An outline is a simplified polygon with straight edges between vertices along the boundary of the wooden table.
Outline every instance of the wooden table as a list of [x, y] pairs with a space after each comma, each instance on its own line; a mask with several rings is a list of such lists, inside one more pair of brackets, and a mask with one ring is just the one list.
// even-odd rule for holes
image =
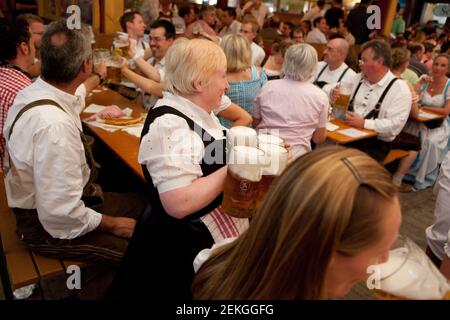
[[355, 128], [354, 129], [367, 133], [367, 135], [360, 137], [350, 137], [339, 133], [338, 131], [343, 129], [354, 128], [350, 126], [346, 124], [341, 120], [336, 119], [332, 119], [330, 122], [335, 125], [339, 126], [339, 128], [334, 131], [327, 131], [327, 138], [339, 144], [345, 144], [356, 141], [373, 137], [377, 136], [377, 132], [373, 130], [365, 129]]
[[[83, 123], [93, 134], [97, 138], [104, 142], [127, 166], [131, 168], [133, 172], [143, 180], [145, 181], [141, 166], [138, 162], [138, 154], [140, 142], [138, 138], [122, 131], [111, 132], [92, 126], [87, 123]], [[95, 104], [108, 106], [113, 104], [118, 106], [123, 109], [127, 107], [133, 110], [133, 116], [139, 116], [145, 110], [134, 102], [122, 96], [118, 93], [109, 89], [100, 91], [100, 93], [95, 93], [86, 99], [86, 107], [93, 103]], [[80, 117], [83, 119], [93, 115], [82, 113]]]
[[436, 116], [433, 118], [428, 118], [420, 116], [420, 115], [416, 118], [415, 119], [420, 122], [426, 122], [434, 120], [443, 119], [447, 117], [446, 115], [437, 114], [437, 113], [427, 110], [423, 110], [423, 112], [431, 114]]

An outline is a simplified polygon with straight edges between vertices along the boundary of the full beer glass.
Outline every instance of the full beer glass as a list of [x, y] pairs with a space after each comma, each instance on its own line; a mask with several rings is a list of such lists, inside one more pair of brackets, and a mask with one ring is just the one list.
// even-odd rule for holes
[[263, 151], [267, 160], [267, 164], [262, 168], [262, 175], [261, 180], [258, 186], [258, 195], [256, 201], [256, 208], [260, 207], [266, 196], [274, 179], [282, 173], [286, 167], [288, 163], [288, 152], [285, 148], [278, 145], [272, 144], [259, 144], [259, 149]]
[[106, 65], [107, 67], [107, 82], [117, 84], [121, 82], [122, 75], [121, 72], [121, 64], [122, 64], [120, 56], [115, 55], [111, 55], [107, 61]]
[[353, 86], [353, 84], [348, 82], [341, 82], [340, 85], [340, 91], [339, 95], [336, 100], [333, 107], [333, 114], [334, 118], [338, 119], [345, 120], [346, 116], [346, 112], [347, 112], [351, 95]]
[[128, 52], [130, 48], [130, 41], [127, 33], [121, 32], [117, 32], [113, 41], [113, 49], [114, 53], [123, 57], [126, 58], [128, 57]]
[[389, 258], [387, 262], [377, 265], [379, 268], [380, 278], [379, 289], [375, 289], [375, 296], [380, 299], [397, 300], [402, 299], [421, 300], [450, 299], [450, 283], [440, 272], [427, 256], [413, 241], [408, 238], [400, 236], [393, 248], [389, 253]]
[[230, 159], [228, 166], [227, 176], [225, 182], [222, 207], [228, 215], [240, 218], [248, 218], [252, 216], [255, 209], [256, 198], [258, 194], [258, 185], [261, 179], [261, 168], [266, 162], [263, 151], [253, 147], [243, 146], [236, 146], [231, 149]]

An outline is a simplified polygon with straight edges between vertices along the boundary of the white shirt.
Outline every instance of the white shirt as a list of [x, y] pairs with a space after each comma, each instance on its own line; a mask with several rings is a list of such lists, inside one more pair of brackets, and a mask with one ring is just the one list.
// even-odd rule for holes
[[232, 242], [238, 238], [236, 237], [229, 237], [231, 238], [226, 238], [216, 243], [210, 248], [204, 249], [199, 252], [195, 258], [193, 264], [195, 274], [196, 273], [199, 272], [198, 271], [202, 266], [210, 257], [212, 255], [213, 251], [223, 246]]
[[143, 37], [139, 38], [140, 39], [136, 42], [135, 49], [136, 54], [140, 56], [140, 57], [144, 57], [145, 55], [145, 50], [150, 48], [148, 35], [144, 35]]
[[[364, 128], [377, 131], [379, 139], [388, 142], [393, 141], [403, 128], [409, 116], [412, 98], [410, 90], [407, 84], [399, 78], [391, 87], [388, 93], [387, 93], [381, 106], [378, 118], [373, 120], [365, 120]], [[374, 108], [384, 90], [395, 76], [389, 70], [384, 77], [379, 82], [372, 85], [366, 80], [363, 81], [354, 100], [354, 111], [359, 115], [364, 117]], [[352, 98], [358, 84], [361, 80], [363, 74], [359, 73], [354, 76], [352, 81], [353, 85]]]
[[[97, 228], [101, 221], [101, 214], [86, 207], [81, 199], [83, 189], [89, 178], [90, 171], [86, 161], [84, 148], [80, 136], [82, 126], [79, 116], [79, 111], [84, 103], [84, 98], [68, 94], [54, 87], [39, 78], [35, 83], [26, 88], [18, 94], [13, 105], [9, 110], [4, 131], [8, 153], [13, 164], [12, 169], [7, 160], [5, 175], [5, 185], [9, 208], [37, 209], [39, 220], [46, 231], [55, 238], [66, 239], [72, 239], [83, 235]], [[27, 104], [40, 99], [50, 99], [59, 103], [66, 113], [54, 106], [41, 106], [33, 108], [23, 114], [15, 125], [11, 139], [8, 139], [10, 128], [19, 111]]]
[[[258, 9], [253, 8], [250, 12], [256, 19], [261, 29], [262, 27], [263, 29], [265, 18], [269, 18], [273, 15], [272, 14], [266, 4], [262, 3], [261, 4]], [[253, 1], [248, 1], [244, 6], [242, 10], [243, 13], [247, 8], [248, 8], [253, 5]]]
[[224, 26], [221, 31], [220, 30], [219, 36], [222, 37], [229, 34], [240, 34], [241, 24], [239, 21], [235, 20], [233, 20], [233, 22], [229, 25], [231, 26]]
[[262, 62], [265, 57], [265, 52], [263, 48], [262, 48], [254, 42], [251, 43], [252, 59], [252, 64], [258, 67], [260, 67]]
[[[156, 61], [154, 57], [151, 57], [147, 62], [156, 68], [160, 76], [160, 82], [163, 82], [165, 77], [165, 57], [158, 62]], [[156, 95], [143, 93], [144, 94], [143, 99], [143, 103], [146, 110], [148, 110], [152, 108], [160, 97]]]
[[317, 6], [315, 6], [309, 10], [303, 17], [301, 20], [302, 21], [311, 21], [312, 24], [314, 20], [319, 17], [324, 17], [325, 15], [325, 8], [322, 9], [322, 10]]
[[[328, 65], [317, 80], [319, 73], [320, 73], [327, 63], [323, 61], [319, 61], [317, 65], [316, 71], [313, 79], [319, 81], [323, 81], [329, 83], [321, 88], [328, 96], [332, 88], [337, 84], [339, 79], [343, 73], [348, 67], [348, 66], [345, 62], [341, 64], [341, 66], [334, 70], [330, 70]], [[340, 81], [345, 82], [351, 82], [356, 75], [356, 74], [350, 67], [346, 72], [343, 77]]]
[[[156, 119], [149, 127], [149, 131], [143, 138], [141, 142], [138, 157], [139, 163], [146, 166], [152, 178], [154, 185], [160, 193], [167, 192], [179, 188], [190, 185], [193, 181], [202, 176], [202, 171], [200, 165], [200, 161], [204, 157], [205, 151], [203, 142], [199, 135], [190, 129], [186, 121], [178, 116], [167, 114]], [[172, 107], [181, 112], [191, 119], [205, 130], [215, 139], [224, 139], [223, 128], [213, 112], [209, 113], [192, 102], [182, 97], [174, 95], [168, 92], [164, 92], [162, 99], [158, 100], [154, 108], [166, 105]]]
[[326, 44], [327, 43], [327, 39], [325, 34], [319, 29], [317, 28], [313, 28], [307, 35], [306, 39], [304, 40], [308, 43]]
[[450, 230], [450, 153], [449, 151], [441, 165], [439, 176], [434, 188], [434, 192], [437, 196], [435, 205], [434, 216], [434, 221], [432, 225], [426, 229], [426, 234], [428, 245], [437, 257], [442, 260], [445, 253], [450, 257], [450, 248], [449, 244], [450, 240], [449, 236]]

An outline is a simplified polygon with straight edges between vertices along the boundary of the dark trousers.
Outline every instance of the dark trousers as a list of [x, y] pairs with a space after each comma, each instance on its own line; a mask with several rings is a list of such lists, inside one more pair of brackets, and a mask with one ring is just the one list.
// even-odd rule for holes
[[[38, 218], [37, 212], [34, 208], [30, 210], [26, 209], [12, 208], [16, 216], [17, 232], [18, 236], [27, 246], [31, 250], [41, 255], [59, 259], [95, 262], [119, 262], [121, 259], [128, 245], [128, 239], [118, 237], [110, 233], [94, 230], [80, 237], [73, 239], [57, 239], [52, 237], [43, 227]], [[103, 214], [115, 217], [127, 217], [137, 219], [148, 201], [145, 197], [131, 193], [112, 193], [104, 192], [104, 202], [98, 211]]]
[[373, 138], [364, 139], [349, 143], [345, 145], [346, 147], [353, 148], [360, 150], [366, 153], [373, 158], [379, 162], [382, 163], [389, 153], [391, 149], [391, 142], [387, 142], [380, 140], [375, 137], [371, 137]]

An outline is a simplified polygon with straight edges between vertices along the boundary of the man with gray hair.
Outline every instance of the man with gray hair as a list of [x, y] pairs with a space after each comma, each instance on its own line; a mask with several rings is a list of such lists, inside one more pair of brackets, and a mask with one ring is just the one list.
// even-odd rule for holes
[[41, 76], [32, 84], [18, 94], [8, 114], [4, 132], [7, 150], [5, 169], [5, 186], [9, 206], [16, 215], [18, 235], [31, 250], [40, 254], [62, 259], [97, 261], [120, 261], [134, 229], [136, 218], [146, 203], [139, 196], [108, 193], [102, 193], [100, 186], [95, 184], [96, 164], [92, 157], [89, 140], [83, 133], [79, 112], [84, 104], [84, 97], [75, 96], [76, 89], [92, 74], [92, 53], [89, 36], [84, 30], [69, 30], [64, 19], [48, 25], [41, 44]]
[[[357, 148], [367, 153], [375, 159], [381, 162], [385, 159], [391, 148], [391, 143], [402, 130], [409, 116], [411, 107], [411, 93], [406, 83], [402, 80], [395, 77], [390, 70], [392, 59], [389, 45], [383, 41], [375, 40], [363, 44], [360, 63], [361, 73], [355, 75], [351, 80], [353, 87], [345, 122], [352, 127], [369, 129], [375, 131], [379, 134], [374, 138], [361, 140], [345, 146]], [[339, 94], [339, 83], [331, 92], [331, 102], [334, 103]]]
[[357, 74], [343, 61], [345, 61], [349, 51], [349, 44], [344, 38], [336, 38], [329, 41], [323, 53], [323, 61], [318, 62], [317, 66], [314, 83], [328, 94], [335, 84], [342, 81], [347, 82]]

